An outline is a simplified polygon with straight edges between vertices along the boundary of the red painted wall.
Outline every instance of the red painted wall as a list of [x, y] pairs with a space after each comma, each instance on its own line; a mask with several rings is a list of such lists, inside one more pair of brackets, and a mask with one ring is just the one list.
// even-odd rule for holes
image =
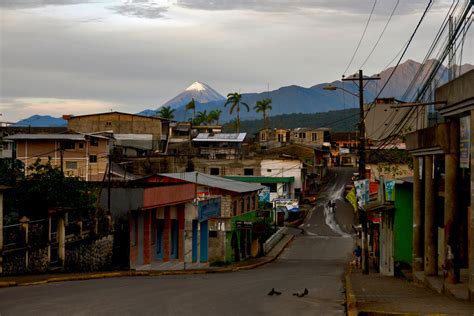
[[144, 188], [144, 194], [143, 209], [161, 207], [161, 206], [172, 205], [188, 202], [193, 200], [195, 196], [194, 184], [181, 184], [177, 185], [173, 185], [160, 187], [148, 188]]

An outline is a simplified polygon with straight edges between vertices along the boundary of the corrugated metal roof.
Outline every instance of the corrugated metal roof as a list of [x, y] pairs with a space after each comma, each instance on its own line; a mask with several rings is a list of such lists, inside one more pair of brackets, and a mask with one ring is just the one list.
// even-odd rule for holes
[[219, 176], [214, 176], [198, 172], [186, 172], [184, 173], [170, 173], [158, 174], [161, 176], [187, 181], [192, 183], [196, 183], [200, 185], [223, 189], [229, 191], [241, 193], [249, 192], [258, 190], [263, 189], [263, 186], [257, 184], [249, 183], [227, 179]]
[[5, 138], [5, 139], [14, 140], [85, 140], [85, 135], [83, 134], [15, 134]]
[[76, 133], [71, 133], [57, 134], [53, 133], [49, 134], [29, 134], [19, 133], [5, 137], [5, 139], [12, 140], [65, 140], [78, 141], [85, 140], [87, 136], [95, 138], [105, 139], [109, 139], [110, 137], [99, 135], [88, 134]]
[[243, 142], [246, 136], [246, 133], [211, 133], [200, 133], [192, 140], [194, 141], [207, 142], [213, 142], [217, 141], [226, 142]]
[[238, 181], [254, 183], [293, 183], [295, 179], [293, 178], [295, 177], [282, 177], [260, 176], [225, 176], [225, 178]]

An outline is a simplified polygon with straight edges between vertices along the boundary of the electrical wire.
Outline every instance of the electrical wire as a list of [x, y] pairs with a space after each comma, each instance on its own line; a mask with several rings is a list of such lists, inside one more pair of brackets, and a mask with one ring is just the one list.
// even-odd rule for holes
[[343, 71], [344, 76], [350, 67], [357, 53], [363, 39], [365, 35], [373, 13], [377, 2], [377, 0], [375, 0], [371, 11], [368, 19], [361, 37], [351, 58], [344, 72]]
[[372, 55], [379, 43], [391, 20], [399, 4], [400, 0], [397, 0], [397, 1], [386, 23], [383, 29], [374, 45], [366, 58], [362, 64], [359, 68], [359, 69], [363, 69], [364, 66]]

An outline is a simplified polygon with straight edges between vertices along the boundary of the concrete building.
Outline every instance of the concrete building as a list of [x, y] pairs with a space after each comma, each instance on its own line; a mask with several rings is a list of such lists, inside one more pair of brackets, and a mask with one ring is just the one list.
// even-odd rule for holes
[[312, 146], [330, 146], [331, 137], [330, 136], [330, 128], [296, 128], [291, 131], [291, 142], [296, 144], [300, 144]]
[[251, 256], [256, 256], [259, 251], [259, 246], [258, 241], [253, 231], [253, 224], [257, 219], [258, 197], [258, 191], [263, 187], [255, 184], [241, 182], [196, 172], [186, 172], [184, 173], [177, 173], [159, 174], [161, 182], [191, 183], [196, 184], [196, 195], [199, 197], [220, 197], [220, 212], [218, 215], [208, 219], [207, 224], [201, 227], [201, 233], [206, 230], [206, 226], [209, 232], [208, 248], [208, 258], [209, 262], [232, 262], [239, 261]]
[[68, 134], [15, 134], [4, 138], [8, 141], [12, 141], [15, 143], [17, 159], [23, 162], [25, 167], [25, 175], [28, 175], [28, 167], [40, 159], [42, 163], [46, 163], [50, 158], [52, 165], [62, 169], [66, 176], [73, 176], [78, 177], [86, 181], [102, 181], [106, 171], [111, 142], [108, 137], [97, 135], [91, 135], [76, 133]]
[[474, 180], [474, 147], [472, 143], [474, 138], [474, 71], [470, 71], [438, 88], [435, 93], [436, 109], [444, 118], [446, 122], [407, 135], [407, 149], [413, 157], [414, 172], [413, 223], [413, 268], [415, 276], [424, 280], [429, 280], [443, 271], [447, 276], [444, 280], [444, 289], [448, 288], [454, 283], [467, 284], [466, 295], [474, 302], [474, 237], [474, 212], [472, 212], [474, 204], [474, 191], [472, 187]]
[[84, 133], [93, 133], [109, 131], [115, 134], [152, 134], [152, 147], [153, 151], [165, 151], [169, 133], [169, 121], [158, 117], [152, 117], [126, 113], [120, 112], [107, 112], [105, 113], [100, 113], [76, 116], [66, 115], [62, 117], [67, 120], [69, 130]]
[[269, 149], [282, 146], [290, 143], [290, 130], [282, 128], [276, 128], [272, 129], [266, 128], [259, 131], [258, 136], [258, 140], [261, 149]]
[[206, 157], [210, 160], [223, 159], [233, 160], [234, 159], [240, 159], [242, 156], [242, 145], [246, 136], [246, 133], [200, 133], [192, 140], [194, 148], [198, 148], [198, 157]]

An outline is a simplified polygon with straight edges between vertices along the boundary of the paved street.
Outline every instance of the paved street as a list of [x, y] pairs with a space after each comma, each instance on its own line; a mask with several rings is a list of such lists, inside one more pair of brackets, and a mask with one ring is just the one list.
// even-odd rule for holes
[[[342, 193], [345, 183], [349, 182], [353, 169], [336, 168], [337, 177], [331, 181], [307, 220], [300, 228], [290, 230], [296, 237], [275, 262], [256, 269], [231, 273], [179, 276], [122, 278], [56, 283], [37, 286], [17, 287], [0, 289], [0, 312], [2, 316], [7, 315], [55, 314], [62, 315], [117, 314], [204, 315], [343, 315], [345, 311], [343, 288], [343, 277], [345, 265], [352, 250], [353, 240], [349, 234], [354, 214], [348, 204], [343, 202]], [[335, 216], [327, 206], [328, 199], [336, 200]], [[272, 288], [283, 293], [277, 297], [266, 295]], [[291, 294], [303, 291], [307, 287], [309, 294], [301, 298]]]

